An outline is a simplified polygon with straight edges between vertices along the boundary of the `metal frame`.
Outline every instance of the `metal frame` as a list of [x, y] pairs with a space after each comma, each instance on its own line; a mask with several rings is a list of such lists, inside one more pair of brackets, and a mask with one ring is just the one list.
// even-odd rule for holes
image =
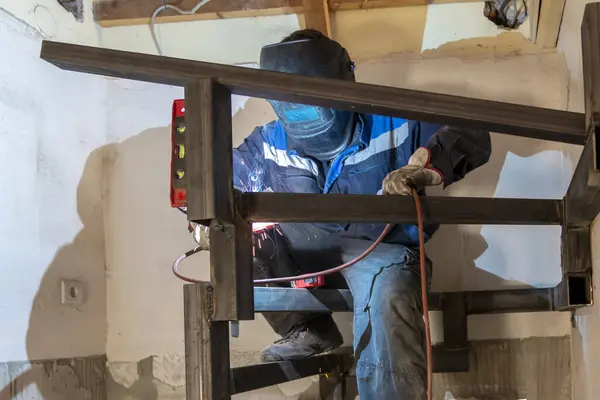
[[501, 224], [562, 225], [562, 281], [556, 288], [477, 292], [430, 294], [431, 308], [444, 312], [444, 343], [434, 349], [434, 371], [465, 371], [468, 367], [467, 314], [504, 312], [572, 310], [592, 303], [590, 225], [600, 210], [599, 134], [600, 128], [600, 3], [587, 4], [582, 27], [586, 114], [581, 114], [387, 87], [308, 77], [45, 41], [40, 56], [63, 69], [185, 87], [188, 219], [210, 226], [211, 256], [211, 282], [184, 286], [187, 399], [229, 399], [232, 394], [318, 373], [347, 374], [351, 358], [346, 352], [292, 363], [274, 363], [231, 369], [229, 361], [229, 322], [253, 319], [255, 312], [286, 311], [352, 311], [352, 299], [349, 291], [269, 288], [252, 288], [251, 221], [296, 221], [327, 222], [334, 221], [415, 223], [415, 209], [411, 198], [359, 195], [327, 195], [268, 193], [233, 193], [232, 184], [230, 95], [234, 94], [311, 104], [366, 113], [389, 115], [459, 126], [483, 128], [496, 132], [585, 146], [565, 198], [559, 200], [430, 197], [423, 199], [424, 219], [428, 222], [451, 224]]

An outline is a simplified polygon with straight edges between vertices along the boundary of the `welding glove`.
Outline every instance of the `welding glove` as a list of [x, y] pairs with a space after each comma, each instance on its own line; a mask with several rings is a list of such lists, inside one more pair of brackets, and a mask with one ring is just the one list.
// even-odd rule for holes
[[421, 189], [427, 186], [435, 186], [440, 185], [443, 181], [443, 177], [442, 173], [433, 167], [430, 163], [431, 154], [429, 149], [425, 147], [419, 147], [410, 158], [407, 165], [388, 174], [383, 181], [382, 190], [384, 194], [397, 195], [410, 195], [412, 189]]

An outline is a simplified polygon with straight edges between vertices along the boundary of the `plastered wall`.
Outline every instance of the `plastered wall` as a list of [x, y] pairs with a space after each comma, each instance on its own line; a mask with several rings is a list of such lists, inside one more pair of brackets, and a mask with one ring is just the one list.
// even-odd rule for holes
[[[37, 59], [42, 38], [154, 53], [146, 27], [99, 29], [91, 21], [91, 0], [86, 0], [86, 22], [79, 24], [53, 0], [23, 1], [0, 1], [0, 43], [3, 54], [10, 54], [10, 62], [0, 62], [0, 135], [3, 166], [0, 171], [3, 186], [16, 188], [0, 197], [2, 278], [0, 282], [0, 361], [82, 356], [107, 352], [114, 380], [128, 384], [133, 373], [129, 363], [155, 355], [164, 381], [175, 386], [181, 385], [183, 334], [181, 283], [172, 277], [169, 268], [173, 259], [193, 245], [186, 231], [184, 217], [168, 206], [168, 130], [171, 100], [182, 97], [181, 89], [63, 72]], [[361, 17], [346, 12], [334, 17], [334, 33], [359, 62], [358, 76], [362, 81], [561, 109], [567, 107], [569, 78], [562, 55], [539, 53], [518, 35], [502, 34], [485, 20], [471, 31], [469, 21], [479, 12], [472, 3], [446, 20], [450, 9], [441, 6], [401, 11], [368, 11]], [[557, 279], [558, 259], [546, 249], [559, 233], [546, 229], [515, 236], [514, 231], [465, 227], [442, 230], [428, 249], [436, 264], [435, 290], [482, 289], [521, 285], [552, 285]], [[456, 195], [561, 197], [578, 151], [532, 140], [494, 136], [494, 158], [491, 164], [448, 192]], [[164, 25], [158, 28], [165, 54], [226, 63], [255, 62], [261, 45], [278, 40], [304, 23], [293, 16]], [[543, 314], [470, 318], [469, 329], [473, 338], [563, 335], [570, 330], [566, 314]], [[242, 337], [231, 345], [243, 363], [255, 360], [259, 351], [276, 338], [260, 320], [242, 324]], [[254, 126], [269, 121], [273, 114], [263, 101], [236, 99], [235, 140], [240, 141]], [[62, 278], [78, 278], [88, 286], [85, 307], [73, 308], [60, 307], [59, 283]], [[190, 274], [207, 278], [207, 255], [200, 255], [185, 267]], [[336, 316], [348, 343], [351, 338], [350, 314]], [[549, 183], [553, 191], [543, 191], [541, 183]], [[514, 184], [516, 174], [527, 183]], [[540, 240], [530, 247], [525, 244], [536, 237]], [[365, 32], [372, 32], [372, 40], [365, 40]]]
[[[0, 200], [0, 361], [82, 356], [103, 353], [105, 341], [105, 301], [104, 242], [101, 200], [102, 158], [95, 150], [105, 143], [104, 114], [105, 80], [95, 77], [65, 73], [38, 59], [41, 37], [39, 33], [0, 10], [0, 117], [0, 179], [2, 190]], [[85, 303], [77, 307], [61, 305], [60, 282], [64, 278], [85, 281]]]

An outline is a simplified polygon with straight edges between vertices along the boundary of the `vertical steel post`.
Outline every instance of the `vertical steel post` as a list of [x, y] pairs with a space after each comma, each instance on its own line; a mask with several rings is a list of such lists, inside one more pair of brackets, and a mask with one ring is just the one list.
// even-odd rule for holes
[[463, 292], [457, 292], [453, 293], [444, 293], [442, 302], [443, 318], [443, 333], [444, 337], [443, 346], [448, 349], [463, 349], [468, 347], [468, 336], [467, 319], [465, 295]]
[[229, 346], [229, 332], [228, 321], [211, 321], [214, 309], [213, 287], [208, 283], [184, 285], [185, 354], [186, 374], [186, 400], [223, 400], [231, 398], [230, 361]]
[[251, 225], [242, 219], [235, 204], [233, 192], [231, 94], [227, 88], [210, 79], [190, 82], [185, 88], [186, 124], [186, 166], [188, 209], [188, 219], [210, 226], [210, 247], [211, 283], [214, 288], [214, 312], [213, 319], [219, 321], [249, 320], [254, 318], [252, 271]]
[[565, 221], [562, 234], [562, 253], [563, 281], [555, 288], [554, 299], [554, 307], [559, 310], [570, 309], [590, 304], [592, 300], [591, 279], [591, 244], [590, 225], [600, 210], [600, 162], [599, 157], [600, 135], [600, 3], [591, 3], [586, 6], [581, 28], [582, 42], [582, 57], [586, 121], [586, 129], [588, 138], [564, 200]]

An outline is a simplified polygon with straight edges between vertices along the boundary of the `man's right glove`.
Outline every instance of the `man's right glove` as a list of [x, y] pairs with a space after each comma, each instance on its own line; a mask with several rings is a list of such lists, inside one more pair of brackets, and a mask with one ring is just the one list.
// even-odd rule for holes
[[430, 150], [425, 147], [420, 147], [411, 156], [407, 165], [388, 174], [383, 181], [382, 186], [382, 190], [384, 194], [395, 195], [410, 195], [412, 189], [421, 189], [427, 186], [435, 186], [440, 185], [443, 181], [443, 177], [442, 173], [433, 167], [430, 163]]

